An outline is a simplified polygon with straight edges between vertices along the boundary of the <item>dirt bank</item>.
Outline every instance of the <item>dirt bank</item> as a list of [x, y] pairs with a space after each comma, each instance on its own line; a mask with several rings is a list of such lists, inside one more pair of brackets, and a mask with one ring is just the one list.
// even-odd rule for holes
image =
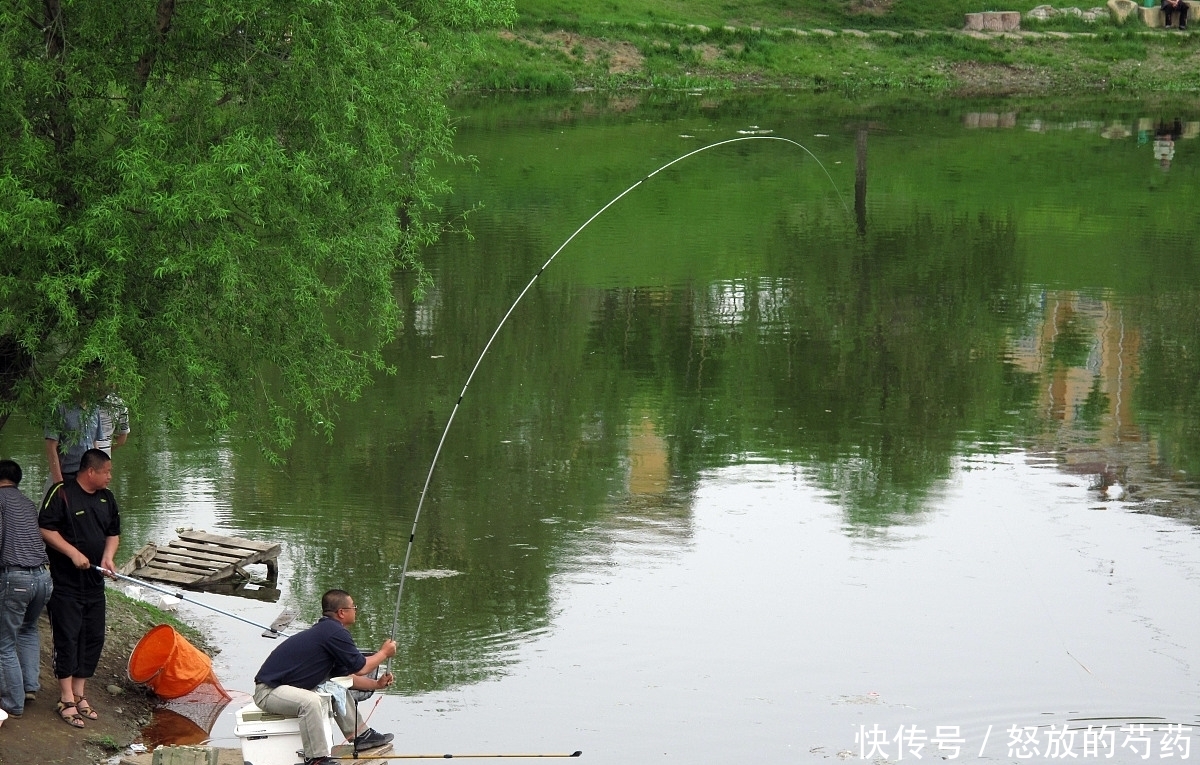
[[[154, 696], [129, 681], [126, 672], [127, 659], [140, 638], [155, 624], [170, 622], [180, 630], [182, 626], [161, 612], [132, 600], [110, 590], [108, 596], [106, 644], [96, 676], [88, 682], [87, 696], [101, 718], [80, 729], [72, 728], [62, 721], [54, 708], [58, 699], [57, 682], [51, 670], [51, 637], [49, 624], [44, 614], [40, 622], [42, 638], [41, 689], [35, 701], [27, 704], [23, 716], [6, 720], [0, 728], [0, 762], [4, 765], [90, 765], [108, 760], [131, 743], [139, 740], [141, 729], [150, 721]], [[188, 639], [211, 653], [194, 630], [186, 630]]]

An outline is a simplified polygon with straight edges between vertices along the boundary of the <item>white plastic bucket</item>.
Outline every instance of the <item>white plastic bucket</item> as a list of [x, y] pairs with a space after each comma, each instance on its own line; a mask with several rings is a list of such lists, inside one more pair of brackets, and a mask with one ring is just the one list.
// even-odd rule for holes
[[8, 719], [8, 714], [2, 709], [0, 709], [0, 725], [2, 725], [4, 721]]

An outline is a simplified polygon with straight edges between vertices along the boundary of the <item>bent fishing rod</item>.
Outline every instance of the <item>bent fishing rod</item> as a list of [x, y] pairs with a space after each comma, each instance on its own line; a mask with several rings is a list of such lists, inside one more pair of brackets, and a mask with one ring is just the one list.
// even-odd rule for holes
[[849, 216], [849, 209], [828, 170], [808, 148], [796, 141], [779, 136], [754, 135], [723, 140], [686, 153], [668, 162], [634, 183], [612, 199], [589, 218], [562, 243], [536, 272], [503, 316], [480, 353], [453, 407], [435, 451], [419, 498], [401, 570], [390, 635], [394, 641], [396, 635], [400, 605], [417, 527], [433, 474], [448, 434], [468, 388], [493, 343], [519, 304], [545, 270], [572, 240], [606, 211], [627, 195], [659, 173], [676, 164], [703, 152], [734, 143], [758, 140], [780, 141], [797, 147], [809, 155], [821, 168], [832, 185], [845, 212]]
[[158, 587], [147, 582], [114, 572], [106, 570], [94, 564], [91, 568], [106, 576], [122, 580], [177, 598], [182, 601], [205, 608], [264, 630], [263, 636], [275, 639], [284, 634], [280, 631], [289, 621], [277, 620], [275, 624], [269, 627], [202, 602], [185, 597], [181, 591], [173, 592], [165, 588]]

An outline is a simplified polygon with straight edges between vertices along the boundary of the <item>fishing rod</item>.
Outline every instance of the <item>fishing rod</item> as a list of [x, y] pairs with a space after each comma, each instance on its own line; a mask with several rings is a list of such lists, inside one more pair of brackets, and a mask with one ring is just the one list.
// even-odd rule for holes
[[380, 760], [403, 759], [454, 759], [477, 758], [574, 758], [581, 757], [583, 751], [577, 750], [571, 753], [511, 753], [481, 754], [402, 754], [380, 755], [361, 755], [330, 757], [335, 760]]
[[94, 564], [91, 568], [106, 576], [110, 576], [119, 579], [174, 597], [191, 604], [200, 606], [264, 630], [263, 636], [275, 639], [283, 635], [281, 629], [291, 622], [290, 618], [285, 619], [283, 615], [270, 627], [258, 623], [199, 601], [185, 597], [181, 591], [172, 592], [164, 588], [158, 587], [147, 582], [104, 569]]
[[391, 636], [394, 641], [397, 629], [399, 610], [416, 531], [432, 477], [449, 431], [469, 386], [491, 346], [509, 318], [543, 272], [578, 234], [617, 202], [657, 174], [680, 162], [703, 152], [730, 144], [746, 141], [761, 140], [780, 141], [798, 147], [812, 157], [830, 180], [846, 214], [851, 214], [827, 169], [809, 149], [796, 141], [779, 136], [754, 135], [723, 140], [686, 153], [661, 166], [627, 188], [598, 210], [561, 244], [533, 276], [508, 309], [480, 353], [453, 407], [435, 451], [419, 499], [413, 521], [400, 575], [391, 631]]

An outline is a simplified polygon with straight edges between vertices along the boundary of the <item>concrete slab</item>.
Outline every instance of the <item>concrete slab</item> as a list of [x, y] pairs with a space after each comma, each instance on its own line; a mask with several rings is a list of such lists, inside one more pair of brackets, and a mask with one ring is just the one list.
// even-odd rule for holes
[[[211, 749], [216, 753], [215, 765], [244, 765], [240, 748], [179, 747], [161, 747], [159, 751], [178, 750], [172, 754], [186, 755], [180, 750]], [[135, 755], [125, 755], [119, 760], [120, 765], [153, 765], [155, 753], [153, 751]], [[203, 756], [206, 758], [196, 761], [205, 765], [210, 762], [207, 758], [208, 754]], [[190, 752], [185, 756], [192, 756]]]
[[1148, 8], [1140, 6], [1137, 9], [1140, 20], [1148, 27], [1153, 28], [1159, 28], [1163, 27], [1163, 21], [1161, 9], [1156, 5], [1154, 7]]

